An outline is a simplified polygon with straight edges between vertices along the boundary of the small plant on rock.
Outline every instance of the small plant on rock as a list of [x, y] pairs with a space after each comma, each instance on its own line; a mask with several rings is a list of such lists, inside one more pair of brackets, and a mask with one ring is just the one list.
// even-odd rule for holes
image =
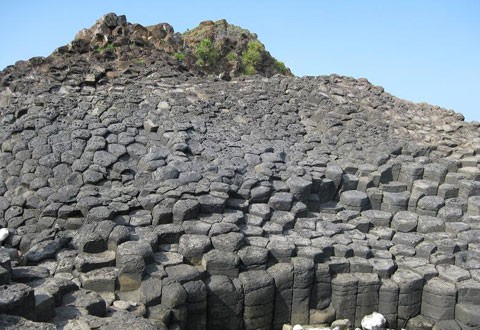
[[195, 54], [197, 58], [196, 64], [199, 66], [213, 66], [218, 58], [218, 53], [215, 49], [213, 43], [210, 39], [206, 38], [200, 41], [197, 46], [195, 50]]
[[106, 45], [101, 47], [97, 47], [97, 49], [96, 50], [101, 53], [103, 53], [107, 51], [114, 52], [116, 52], [115, 51], [117, 47], [111, 43], [107, 43]]
[[181, 61], [185, 60], [185, 54], [181, 52], [177, 52], [174, 56], [175, 59], [179, 61]]
[[247, 75], [251, 75], [255, 74], [260, 63], [262, 59], [262, 54], [265, 50], [264, 46], [260, 42], [256, 40], [255, 41], [251, 41], [247, 44], [247, 48], [245, 52], [244, 52], [242, 56], [242, 60], [244, 67], [244, 73]]
[[229, 62], [233, 62], [237, 60], [238, 58], [238, 57], [237, 53], [233, 52], [230, 52], [226, 57]]
[[278, 72], [282, 74], [286, 74], [288, 71], [288, 70], [284, 63], [281, 61], [276, 60], [275, 65]]
[[138, 57], [140, 58], [135, 58], [134, 61], [134, 63], [141, 65], [144, 65], [145, 63], [145, 62], [144, 58]]

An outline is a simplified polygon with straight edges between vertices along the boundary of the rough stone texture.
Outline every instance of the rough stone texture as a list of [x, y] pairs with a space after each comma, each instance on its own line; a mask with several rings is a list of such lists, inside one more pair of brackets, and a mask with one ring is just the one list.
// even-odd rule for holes
[[293, 269], [293, 282], [292, 303], [291, 322], [295, 324], [308, 324], [309, 319], [310, 301], [310, 292], [315, 276], [314, 261], [306, 258], [297, 257], [292, 259]]
[[243, 320], [245, 329], [253, 329], [268, 328], [272, 322], [273, 318], [274, 304], [274, 280], [271, 275], [264, 271], [259, 270], [257, 271], [251, 271], [243, 272], [238, 276], [243, 288], [244, 298], [244, 305]]
[[0, 288], [0, 314], [10, 314], [20, 316], [24, 316], [29, 314], [35, 308], [35, 303], [34, 290], [30, 287], [24, 284], [18, 283], [20, 284], [4, 285]]
[[454, 284], [438, 278], [434, 278], [427, 282], [423, 289], [421, 314], [435, 321], [455, 319], [455, 308], [457, 293], [457, 291]]
[[18, 316], [4, 314], [0, 314], [0, 328], [7, 330], [23, 329], [30, 330], [55, 330], [57, 329], [55, 325], [49, 323], [35, 322], [26, 319]]
[[398, 308], [399, 288], [395, 281], [388, 279], [382, 279], [380, 284], [378, 300], [379, 306], [378, 312], [385, 316], [387, 321], [387, 325], [391, 328], [397, 328]]
[[361, 325], [365, 316], [370, 314], [378, 310], [379, 299], [378, 296], [380, 281], [379, 277], [375, 274], [361, 273], [356, 273], [355, 275], [358, 279], [357, 300], [356, 304], [355, 319], [355, 325]]
[[400, 269], [392, 276], [392, 280], [395, 281], [399, 288], [398, 309], [398, 326], [405, 327], [409, 319], [414, 317], [420, 313], [422, 294], [422, 290], [424, 283], [423, 277], [413, 271]]
[[226, 328], [237, 329], [241, 327], [243, 318], [243, 292], [240, 284], [237, 279], [233, 281], [226, 276], [218, 275], [213, 275], [207, 279], [205, 283], [207, 288], [207, 303], [208, 307], [207, 312], [207, 329], [212, 329]]
[[478, 312], [478, 305], [461, 304], [457, 304], [455, 308], [455, 313], [456, 319], [458, 323], [462, 329], [474, 329], [480, 327], [480, 316]]
[[332, 304], [337, 312], [337, 319], [349, 319], [352, 323], [355, 319], [355, 315], [357, 298], [358, 282], [358, 278], [353, 275], [354, 274], [338, 274], [337, 277], [332, 280]]
[[[415, 104], [396, 98], [366, 80], [339, 76], [294, 77], [268, 54], [260, 43], [261, 60], [247, 69], [241, 58], [257, 36], [223, 21], [205, 21], [197, 28], [180, 35], [167, 23], [144, 27], [112, 13], [100, 18], [91, 29], [81, 30], [71, 43], [58, 49], [49, 57], [17, 62], [0, 73], [0, 275], [2, 312], [50, 322], [63, 329], [141, 329], [279, 329], [285, 324], [323, 321], [331, 324], [359, 326], [363, 317], [376, 311], [384, 315], [389, 328], [428, 329], [478, 329], [480, 265], [480, 134], [478, 123], [464, 123], [462, 115], [426, 104]], [[205, 38], [212, 40], [217, 56], [210, 58], [197, 54], [197, 45]], [[36, 326], [22, 319], [2, 316], [1, 320], [14, 321], [25, 328]], [[244, 76], [246, 70], [261, 76]]]

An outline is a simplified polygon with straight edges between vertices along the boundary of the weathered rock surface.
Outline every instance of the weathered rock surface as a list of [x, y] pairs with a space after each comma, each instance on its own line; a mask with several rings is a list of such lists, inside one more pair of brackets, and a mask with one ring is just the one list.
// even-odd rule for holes
[[[239, 76], [246, 68], [245, 53], [257, 36], [223, 21], [201, 23], [199, 27], [180, 36], [166, 23], [148, 27], [126, 22], [126, 17], [108, 13], [90, 29], [81, 31], [69, 45], [61, 47], [49, 57], [17, 62], [0, 73], [0, 315], [0, 327], [84, 329], [279, 329], [289, 323], [319, 323], [331, 327], [434, 329], [478, 329], [480, 301], [480, 124], [464, 122], [462, 115], [436, 107], [399, 100], [366, 80], [338, 76], [292, 77], [261, 47], [254, 69], [260, 76]], [[199, 63], [198, 44], [208, 37], [214, 44], [216, 62]]]

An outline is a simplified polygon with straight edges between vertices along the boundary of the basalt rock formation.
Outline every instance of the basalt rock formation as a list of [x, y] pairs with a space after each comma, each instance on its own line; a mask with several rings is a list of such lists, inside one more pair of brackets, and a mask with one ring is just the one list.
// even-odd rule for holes
[[258, 74], [269, 77], [278, 73], [291, 75], [290, 70], [270, 55], [255, 34], [236, 26], [229, 24], [224, 20], [203, 22], [197, 27], [184, 33], [175, 33], [173, 27], [167, 23], [163, 23], [145, 27], [139, 24], [128, 23], [125, 16], [118, 16], [112, 13], [106, 15], [96, 22], [91, 28], [81, 30], [70, 44], [58, 49], [57, 54], [62, 55], [68, 52], [78, 58], [78, 54], [86, 54], [88, 59], [94, 59], [98, 61], [113, 61], [120, 68], [128, 66], [132, 62], [149, 66], [158, 59], [158, 53], [176, 60], [181, 68], [198, 73], [213, 73], [227, 79], [244, 73], [253, 74]]
[[[391, 329], [480, 329], [480, 124], [465, 122], [460, 114], [426, 104], [416, 104], [399, 99], [365, 80], [339, 76], [293, 77], [266, 52], [262, 52], [253, 76], [242, 75], [254, 35], [220, 21], [204, 23], [181, 36], [167, 24], [148, 27], [127, 23], [125, 17], [109, 14], [100, 19], [92, 29], [81, 31], [69, 45], [61, 47], [48, 57], [19, 62], [0, 73], [0, 238], [0, 327], [8, 329], [279, 329], [285, 324], [360, 325], [363, 317], [375, 311], [383, 315]], [[195, 47], [207, 38], [214, 47], [218, 61], [210, 66], [193, 60], [203, 56]]]

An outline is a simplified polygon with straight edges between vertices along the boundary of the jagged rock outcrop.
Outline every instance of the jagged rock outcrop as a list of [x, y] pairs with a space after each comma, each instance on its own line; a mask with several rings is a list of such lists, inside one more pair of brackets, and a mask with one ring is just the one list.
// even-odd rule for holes
[[[384, 315], [389, 328], [457, 327], [463, 330], [478, 328], [480, 277], [480, 124], [464, 122], [460, 114], [424, 104], [414, 104], [394, 97], [366, 80], [338, 76], [302, 77], [276, 75], [267, 56], [255, 70], [263, 76], [235, 76], [239, 71], [226, 66], [225, 57], [233, 50], [241, 56], [254, 36], [221, 21], [202, 23], [199, 28], [178, 36], [167, 24], [148, 27], [128, 23], [124, 17], [108, 13], [91, 29], [80, 32], [72, 43], [49, 56], [16, 63], [0, 72], [0, 227], [9, 229], [0, 251], [0, 305], [4, 327], [59, 328], [232, 329], [276, 329], [289, 322], [330, 324], [359, 325], [363, 317], [377, 311]], [[203, 37], [212, 38], [222, 57], [217, 68], [194, 64], [171, 57], [179, 48], [191, 50]], [[205, 72], [226, 73], [232, 80], [222, 80]], [[141, 56], [143, 63], [132, 61]]]
[[111, 12], [98, 20], [91, 28], [81, 30], [70, 44], [60, 48], [56, 51], [61, 54], [67, 52], [86, 54], [98, 60], [117, 61], [127, 63], [131, 62], [142, 65], [150, 65], [150, 52], [161, 51], [177, 61], [180, 66], [185, 66], [190, 70], [194, 69], [201, 73], [213, 73], [228, 79], [232, 76], [237, 76], [243, 74], [258, 74], [269, 77], [277, 73], [291, 75], [290, 70], [282, 63], [273, 58], [265, 49], [264, 45], [258, 40], [256, 35], [242, 28], [229, 24], [226, 20], [212, 21], [204, 21], [197, 27], [184, 33], [175, 33], [173, 27], [167, 23], [163, 23], [145, 27], [139, 24], [128, 23], [125, 16], [118, 16]]

